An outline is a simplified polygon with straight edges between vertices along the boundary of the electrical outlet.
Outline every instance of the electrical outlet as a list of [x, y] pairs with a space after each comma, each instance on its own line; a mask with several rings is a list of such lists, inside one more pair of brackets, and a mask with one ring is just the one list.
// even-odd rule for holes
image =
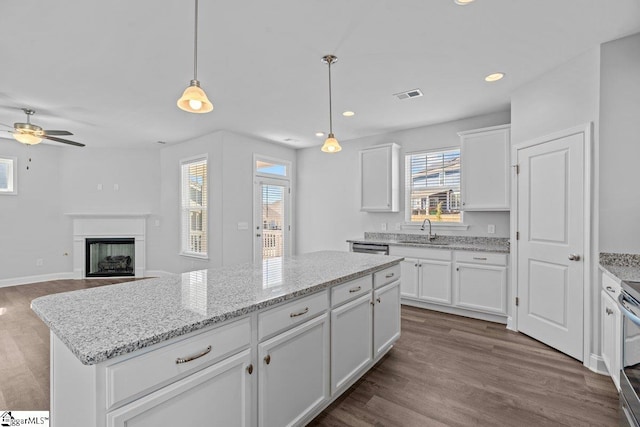
[[495, 234], [495, 225], [493, 224], [489, 224], [487, 230], [488, 234]]
[[400, 223], [396, 223], [395, 226], [395, 230], [399, 231], [402, 230], [402, 224]]
[[160, 220], [157, 220], [157, 218], [154, 222], [154, 224], [156, 227], [160, 226]]
[[36, 261], [36, 266], [41, 267], [43, 266], [43, 260], [42, 258], [38, 258]]
[[97, 189], [98, 191], [102, 191], [103, 189], [103, 184], [97, 184]]
[[119, 191], [119, 184], [114, 184], [113, 186], [113, 190], [115, 191]]
[[387, 223], [381, 223], [380, 229], [382, 230], [380, 231], [386, 231], [387, 229]]

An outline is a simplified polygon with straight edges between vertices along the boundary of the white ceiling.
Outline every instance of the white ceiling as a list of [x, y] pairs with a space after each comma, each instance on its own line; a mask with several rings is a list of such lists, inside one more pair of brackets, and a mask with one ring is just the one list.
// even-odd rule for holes
[[[215, 107], [213, 112], [200, 115], [182, 112], [175, 103], [193, 76], [193, 0], [101, 0], [1, 0], [0, 5], [0, 123], [24, 122], [23, 106], [38, 110], [32, 121], [46, 129], [66, 129], [76, 134], [71, 138], [92, 147], [159, 147], [157, 140], [173, 144], [218, 130], [229, 130], [297, 147], [320, 145], [323, 139], [313, 135], [318, 131], [328, 132], [328, 95], [327, 66], [319, 61], [324, 54], [334, 53], [340, 60], [332, 67], [334, 132], [340, 141], [509, 109], [510, 93], [521, 84], [603, 42], [640, 31], [640, 0], [478, 0], [467, 6], [457, 6], [453, 0], [200, 0], [198, 77]], [[391, 94], [419, 87], [425, 96], [401, 101]], [[506, 72], [506, 78], [494, 84], [485, 83], [484, 76], [496, 71]], [[340, 113], [346, 109], [357, 112], [353, 118], [343, 118]]]

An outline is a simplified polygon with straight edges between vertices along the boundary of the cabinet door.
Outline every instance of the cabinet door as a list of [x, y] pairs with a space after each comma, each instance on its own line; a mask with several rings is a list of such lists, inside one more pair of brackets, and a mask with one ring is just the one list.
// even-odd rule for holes
[[602, 357], [605, 364], [614, 383], [619, 390], [620, 387], [619, 383], [621, 364], [621, 313], [617, 304], [605, 291], [601, 291], [601, 311], [602, 347]]
[[373, 212], [398, 212], [398, 207], [399, 195], [398, 191], [399, 185], [399, 170], [398, 166], [399, 158], [398, 156], [399, 148], [398, 144], [385, 144], [360, 151], [361, 195], [361, 210]]
[[251, 375], [248, 368], [251, 363], [251, 350], [246, 350], [213, 365], [123, 407], [107, 414], [107, 427], [154, 427], [172, 424], [171, 420], [179, 420], [178, 425], [199, 426], [251, 426]]
[[329, 398], [329, 318], [327, 312], [294, 328], [286, 331], [258, 345], [259, 361], [259, 391], [258, 395], [259, 413], [259, 425], [263, 427], [280, 426], [288, 426], [296, 424], [321, 405]]
[[420, 278], [419, 297], [424, 300], [437, 303], [450, 305], [452, 301], [451, 262], [430, 260], [419, 260]]
[[507, 269], [503, 266], [480, 265], [460, 263], [456, 263], [456, 297], [455, 306], [497, 314], [506, 314], [507, 310]]
[[510, 210], [510, 126], [499, 126], [475, 131], [461, 132], [461, 194], [463, 202], [462, 210]]
[[417, 298], [418, 294], [418, 273], [419, 259], [405, 258], [405, 260], [400, 263], [401, 269], [401, 278], [402, 278], [400, 287], [402, 296]]
[[331, 390], [332, 394], [350, 380], [366, 365], [372, 360], [372, 342], [373, 336], [372, 325], [372, 292], [331, 311]]
[[374, 347], [374, 358], [376, 358], [386, 351], [400, 336], [400, 280], [379, 289], [374, 292], [374, 321], [373, 325]]

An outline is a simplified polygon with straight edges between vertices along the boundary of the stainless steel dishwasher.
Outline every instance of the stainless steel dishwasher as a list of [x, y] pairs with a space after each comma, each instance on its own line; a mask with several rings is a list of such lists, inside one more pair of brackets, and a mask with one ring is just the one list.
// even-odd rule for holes
[[371, 243], [359, 243], [355, 242], [357, 243], [352, 243], [352, 252], [388, 255], [389, 253], [389, 246], [385, 244]]

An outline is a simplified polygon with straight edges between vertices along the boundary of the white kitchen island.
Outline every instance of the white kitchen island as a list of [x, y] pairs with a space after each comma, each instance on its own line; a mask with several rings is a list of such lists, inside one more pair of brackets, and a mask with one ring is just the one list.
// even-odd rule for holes
[[281, 259], [268, 260], [262, 265], [246, 264], [52, 295], [34, 299], [32, 308], [51, 330], [51, 425], [55, 427], [157, 426], [178, 423], [182, 425], [279, 427], [289, 425], [304, 425], [325, 408], [368, 370], [389, 350], [400, 335], [400, 257], [325, 251]]

